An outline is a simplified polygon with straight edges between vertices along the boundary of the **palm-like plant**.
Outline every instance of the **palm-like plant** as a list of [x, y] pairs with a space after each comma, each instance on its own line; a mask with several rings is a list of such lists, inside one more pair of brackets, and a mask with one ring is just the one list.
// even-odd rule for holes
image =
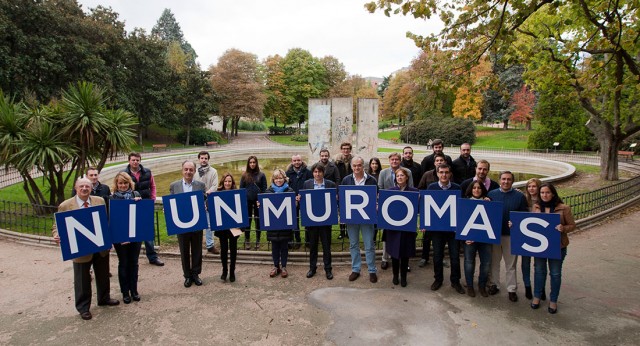
[[101, 138], [106, 135], [113, 129], [108, 118], [104, 113], [106, 101], [103, 90], [91, 83], [83, 81], [69, 87], [63, 94], [60, 106], [62, 119], [62, 130], [66, 135], [76, 146], [78, 150], [78, 155], [77, 160], [73, 165], [76, 170], [76, 179], [80, 176], [90, 164], [92, 153], [97, 153], [101, 142]]
[[110, 123], [109, 125], [111, 129], [104, 136], [100, 154], [100, 161], [97, 166], [98, 170], [101, 170], [104, 166], [107, 159], [116, 156], [120, 153], [129, 151], [132, 145], [135, 144], [135, 140], [136, 134], [134, 129], [138, 123], [136, 117], [131, 113], [121, 109], [116, 110], [107, 110], [103, 113]]
[[5, 96], [0, 89], [0, 161], [5, 168], [9, 168], [11, 164], [10, 159], [18, 149], [17, 142], [23, 137], [28, 118], [25, 115], [23, 105], [14, 103], [13, 100]]

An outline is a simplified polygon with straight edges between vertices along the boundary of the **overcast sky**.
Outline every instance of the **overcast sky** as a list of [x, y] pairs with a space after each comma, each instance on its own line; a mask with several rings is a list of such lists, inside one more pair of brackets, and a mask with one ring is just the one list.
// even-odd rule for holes
[[427, 21], [399, 15], [387, 17], [381, 12], [370, 14], [364, 7], [365, 0], [141, 0], [79, 0], [85, 11], [98, 5], [112, 8], [126, 24], [127, 31], [139, 26], [149, 33], [165, 8], [169, 8], [174, 14], [181, 27], [186, 40], [192, 45], [198, 55], [198, 61], [204, 69], [215, 63], [227, 49], [234, 48], [255, 54], [261, 60], [270, 55], [285, 55], [289, 49], [298, 47], [309, 51], [316, 57], [331, 55], [340, 60], [350, 74], [358, 74], [364, 77], [382, 77], [410, 64], [411, 60], [418, 55], [419, 51], [412, 41], [405, 36], [407, 31], [424, 35], [441, 29], [441, 23], [434, 19]]

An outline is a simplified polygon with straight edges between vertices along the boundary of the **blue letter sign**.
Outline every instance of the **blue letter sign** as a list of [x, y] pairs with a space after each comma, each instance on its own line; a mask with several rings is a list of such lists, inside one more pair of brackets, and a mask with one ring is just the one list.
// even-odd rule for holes
[[208, 195], [207, 201], [210, 220], [210, 227], [212, 231], [221, 230], [225, 230], [233, 228], [240, 228], [249, 226], [248, 213], [246, 199], [246, 189], [232, 190], [214, 192]]
[[270, 230], [287, 230], [296, 229], [298, 224], [295, 197], [295, 193], [291, 192], [286, 192], [282, 193], [264, 193], [258, 195], [260, 206], [259, 210], [260, 218], [260, 226], [261, 230], [269, 231]]
[[168, 236], [206, 229], [208, 225], [205, 211], [203, 190], [169, 195], [162, 197], [165, 211], [165, 218]]
[[131, 200], [119, 200], [111, 199], [109, 202], [110, 210], [109, 227], [111, 235], [111, 240], [113, 243], [149, 241], [154, 239], [154, 201], [149, 199], [137, 201]]
[[379, 195], [378, 222], [378, 227], [384, 229], [413, 232], [416, 233], [417, 222], [419, 193], [394, 190], [380, 190]]
[[62, 252], [63, 260], [68, 260], [110, 249], [112, 244], [108, 231], [106, 208], [103, 204], [95, 207], [77, 209], [63, 212], [59, 212], [55, 214], [55, 219], [60, 240], [60, 245]]
[[336, 194], [337, 192], [335, 188], [330, 188], [328, 189], [314, 189], [300, 190], [300, 214], [302, 226], [318, 226], [333, 225], [338, 223]]
[[456, 239], [461, 240], [470, 240], [483, 243], [500, 244], [500, 240], [502, 223], [503, 203], [479, 200], [463, 199], [457, 200], [458, 228], [456, 232]]
[[460, 190], [420, 190], [420, 203], [421, 217], [420, 228], [430, 231], [456, 231], [457, 227], [457, 201], [460, 197]]
[[555, 213], [540, 213], [510, 212], [510, 219], [512, 223], [511, 232], [511, 253], [514, 255], [519, 255], [555, 259], [561, 259], [561, 234], [555, 227], [560, 224], [560, 215]]
[[360, 185], [356, 186], [352, 185], [341, 185], [339, 189], [340, 217], [342, 223], [349, 224], [376, 224], [377, 222], [376, 202], [377, 186], [371, 185]]

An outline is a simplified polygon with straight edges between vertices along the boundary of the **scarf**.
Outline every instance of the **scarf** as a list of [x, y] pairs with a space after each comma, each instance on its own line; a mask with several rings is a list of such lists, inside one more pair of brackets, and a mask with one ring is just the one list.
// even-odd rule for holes
[[200, 166], [198, 169], [199, 177], [203, 177], [209, 170], [210, 166], [206, 165], [208, 166]]
[[130, 189], [128, 189], [128, 190], [124, 192], [118, 191], [115, 192], [114, 195], [116, 198], [117, 199], [123, 199], [127, 200], [129, 199], [133, 199], [133, 191]]
[[285, 191], [289, 188], [289, 185], [286, 183], [279, 187], [273, 183], [272, 182], [271, 187], [276, 193], [281, 193]]
[[544, 213], [546, 212], [546, 208], [549, 208], [549, 213], [554, 213], [555, 209], [555, 208], [557, 205], [557, 198], [555, 197], [548, 202], [544, 202], [541, 198], [538, 202], [538, 204], [542, 213]]

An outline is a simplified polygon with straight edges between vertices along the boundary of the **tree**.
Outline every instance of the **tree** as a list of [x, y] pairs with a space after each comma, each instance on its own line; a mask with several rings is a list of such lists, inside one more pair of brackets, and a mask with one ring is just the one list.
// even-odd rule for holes
[[520, 64], [505, 65], [500, 62], [498, 57], [493, 56], [491, 65], [493, 76], [490, 80], [488, 89], [486, 89], [483, 95], [483, 119], [491, 121], [499, 121], [503, 123], [503, 129], [508, 131], [508, 125], [510, 117], [514, 110], [513, 104], [511, 100], [513, 96], [524, 84], [522, 76], [524, 69]]
[[523, 85], [520, 90], [516, 92], [511, 100], [511, 103], [514, 110], [510, 116], [510, 120], [517, 123], [525, 123], [525, 130], [531, 130], [531, 121], [533, 118], [533, 112], [535, 105], [535, 97], [534, 93], [529, 90], [526, 85]]
[[157, 22], [152, 29], [151, 34], [162, 41], [169, 42], [177, 42], [182, 50], [186, 55], [188, 63], [192, 65], [195, 64], [195, 60], [197, 56], [196, 52], [184, 37], [180, 26], [170, 9], [165, 8]]
[[328, 89], [326, 97], [339, 97], [350, 96], [348, 86], [345, 85], [348, 75], [343, 64], [336, 58], [332, 56], [326, 56], [320, 59], [321, 64], [323, 65], [326, 72], [326, 78], [325, 83], [329, 89]]
[[328, 89], [326, 71], [321, 62], [307, 51], [300, 48], [293, 48], [288, 51], [287, 55], [283, 58], [282, 65], [284, 76], [285, 87], [284, 92], [285, 99], [288, 104], [288, 109], [295, 118], [299, 126], [306, 120], [308, 113], [308, 98], [316, 98], [324, 96]]
[[566, 84], [571, 90], [563, 90], [579, 102], [590, 117], [587, 126], [597, 138], [601, 149], [601, 178], [609, 180], [618, 180], [618, 162], [617, 151], [622, 141], [640, 131], [640, 113], [638, 107], [640, 76], [638, 34], [637, 26], [639, 3], [627, 0], [608, 3], [590, 0], [563, 2], [548, 0], [535, 1], [529, 0], [502, 1], [456, 0], [449, 2], [429, 2], [409, 0], [378, 0], [365, 5], [370, 12], [381, 8], [388, 16], [392, 13], [412, 14], [417, 18], [429, 18], [437, 12], [444, 24], [444, 30], [427, 38], [413, 34], [408, 35], [421, 47], [437, 47], [461, 51], [457, 67], [462, 69], [477, 62], [486, 52], [492, 52], [508, 62], [516, 62], [526, 65], [527, 83], [540, 90], [554, 83]]
[[487, 59], [483, 59], [478, 65], [473, 67], [463, 83], [456, 89], [456, 98], [454, 102], [452, 112], [454, 117], [461, 117], [479, 121], [482, 117], [482, 111], [484, 106], [483, 97], [491, 80], [491, 64]]
[[232, 119], [232, 128], [231, 133], [237, 136], [238, 132], [238, 123], [241, 117], [261, 119], [266, 100], [266, 96], [263, 92], [264, 86], [262, 78], [260, 74], [258, 60], [256, 55], [235, 49], [229, 49], [219, 59], [217, 65], [210, 68], [211, 78], [211, 84], [219, 97], [220, 111], [224, 119], [228, 118]]
[[289, 105], [285, 97], [285, 91], [286, 87], [284, 77], [284, 73], [282, 64], [283, 58], [278, 55], [267, 57], [264, 61], [265, 93], [266, 99], [264, 109], [264, 117], [272, 118], [276, 127], [279, 119], [285, 125], [293, 122], [294, 120], [288, 117], [292, 114], [289, 109]]

